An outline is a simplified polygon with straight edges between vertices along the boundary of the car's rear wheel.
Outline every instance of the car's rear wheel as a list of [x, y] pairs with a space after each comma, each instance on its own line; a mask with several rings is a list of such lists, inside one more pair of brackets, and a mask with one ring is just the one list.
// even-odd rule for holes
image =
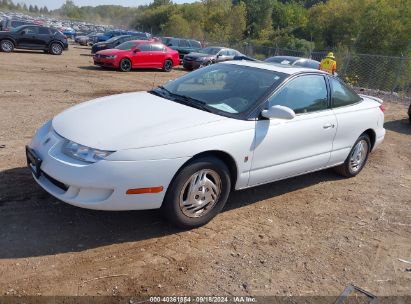
[[369, 153], [371, 149], [371, 145], [369, 135], [363, 134], [358, 138], [350, 152], [347, 158], [343, 164], [335, 168], [338, 173], [346, 177], [353, 177], [359, 174], [365, 165], [368, 158]]
[[165, 61], [163, 69], [165, 72], [169, 72], [171, 71], [173, 67], [173, 63], [171, 59], [170, 61], [169, 59]]
[[132, 64], [130, 60], [125, 58], [120, 61], [120, 66], [119, 64], [120, 71], [124, 72], [128, 72], [131, 71], [132, 67]]
[[167, 192], [165, 198], [162, 208], [162, 212], [168, 220], [180, 227], [185, 228], [192, 228], [204, 225], [217, 215], [223, 208], [228, 198], [231, 187], [231, 181], [229, 171], [226, 165], [219, 159], [212, 157], [204, 157], [192, 161], [181, 169], [171, 183]]
[[9, 53], [13, 51], [14, 49], [14, 45], [12, 41], [5, 39], [0, 42], [0, 47], [3, 52]]
[[55, 42], [50, 45], [49, 52], [53, 55], [61, 55], [63, 51], [63, 47], [59, 43]]

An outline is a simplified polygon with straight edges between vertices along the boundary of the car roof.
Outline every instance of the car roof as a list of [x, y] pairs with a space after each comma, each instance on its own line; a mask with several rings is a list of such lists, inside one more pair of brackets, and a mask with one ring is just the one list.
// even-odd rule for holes
[[328, 73], [318, 70], [316, 70], [309, 68], [294, 66], [284, 65], [280, 64], [276, 64], [264, 62], [260, 62], [243, 60], [238, 60], [240, 61], [229, 61], [222, 63], [225, 64], [230, 64], [235, 65], [252, 67], [261, 69], [274, 71], [279, 72], [286, 74], [291, 75], [299, 73], [308, 72], [312, 73], [314, 72], [322, 74], [328, 74]]
[[314, 62], [319, 63], [319, 62], [313, 59], [306, 58], [302, 57], [292, 56], [273, 56], [268, 58], [265, 60], [271, 59], [286, 60], [291, 62], [289, 63], [293, 63], [297, 61], [303, 61]]

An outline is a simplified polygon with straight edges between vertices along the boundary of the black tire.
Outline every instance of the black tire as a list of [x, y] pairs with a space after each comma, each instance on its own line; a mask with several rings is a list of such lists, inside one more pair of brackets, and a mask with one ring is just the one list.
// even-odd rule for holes
[[411, 125], [411, 103], [408, 110], [409, 121]]
[[168, 58], [165, 62], [163, 67], [163, 71], [168, 72], [172, 71], [173, 65], [173, 61], [169, 59]]
[[53, 55], [61, 55], [63, 51], [63, 47], [60, 43], [56, 42], [52, 42], [54, 43], [51, 43], [49, 49], [49, 53]]
[[[178, 226], [185, 229], [190, 229], [204, 225], [216, 216], [223, 208], [227, 201], [231, 187], [231, 180], [228, 167], [222, 161], [214, 157], [202, 157], [191, 161], [182, 168], [179, 171], [173, 179], [168, 188], [161, 210], [166, 219]], [[207, 170], [218, 175], [220, 182], [219, 184], [221, 189], [216, 201], [210, 208], [205, 207], [203, 211], [204, 214], [197, 217], [191, 217], [186, 215], [180, 206], [180, 201], [186, 192], [188, 197], [188, 192], [183, 191], [184, 189], [188, 189], [188, 183], [195, 173], [196, 173], [202, 170]], [[206, 189], [208, 193], [208, 188]]]
[[126, 58], [125, 58], [121, 60], [119, 66], [120, 71], [125, 72], [130, 72], [132, 69], [132, 64], [130, 60]]
[[[344, 163], [334, 168], [337, 173], [343, 176], [348, 178], [353, 177], [357, 175], [361, 172], [365, 165], [367, 161], [369, 154], [371, 150], [371, 144], [369, 136], [366, 134], [362, 134], [357, 140], [353, 146], [347, 158]], [[367, 145], [365, 158], [363, 160], [356, 170], [353, 170], [351, 162], [352, 162], [352, 158], [359, 142], [362, 142], [360, 141], [365, 141]]]
[[0, 42], [0, 47], [1, 51], [8, 53], [12, 52], [14, 49], [14, 44], [11, 40], [7, 39], [5, 39]]

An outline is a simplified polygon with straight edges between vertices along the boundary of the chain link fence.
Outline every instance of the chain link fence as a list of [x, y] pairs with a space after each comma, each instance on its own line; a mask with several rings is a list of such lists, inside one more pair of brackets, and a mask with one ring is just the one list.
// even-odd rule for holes
[[[337, 63], [337, 72], [340, 78], [354, 87], [363, 89], [374, 90], [383, 93], [389, 93], [400, 97], [411, 98], [411, 58], [379, 55], [363, 54], [358, 54], [354, 52], [339, 52], [338, 50], [334, 52]], [[261, 60], [273, 56], [291, 56], [308, 58], [320, 61], [328, 54], [328, 51], [317, 52], [301, 51], [273, 47], [257, 46], [245, 43], [240, 44], [231, 44], [230, 47], [234, 48], [246, 55]]]

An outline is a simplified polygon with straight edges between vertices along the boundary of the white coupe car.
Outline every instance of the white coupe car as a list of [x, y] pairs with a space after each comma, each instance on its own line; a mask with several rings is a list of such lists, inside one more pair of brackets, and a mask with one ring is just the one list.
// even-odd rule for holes
[[214, 65], [195, 71], [148, 92], [138, 92], [105, 97], [77, 105], [62, 112], [40, 128], [26, 149], [28, 164], [37, 183], [53, 196], [67, 203], [84, 208], [103, 210], [136, 210], [160, 208], [169, 220], [183, 227], [197, 227], [208, 222], [222, 210], [232, 189], [243, 189], [335, 166], [338, 172], [348, 177], [356, 176], [365, 165], [369, 153], [383, 141], [385, 133], [382, 100], [373, 97], [358, 95], [337, 78], [323, 72], [309, 69], [243, 61], [235, 61]]

